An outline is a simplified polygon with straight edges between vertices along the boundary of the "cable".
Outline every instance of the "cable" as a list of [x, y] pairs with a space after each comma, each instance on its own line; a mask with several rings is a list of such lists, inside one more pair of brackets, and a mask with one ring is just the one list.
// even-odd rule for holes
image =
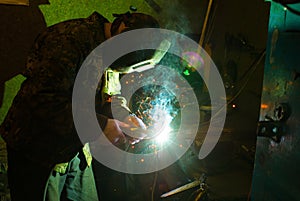
[[237, 85], [237, 84], [247, 77], [248, 74], [251, 74], [251, 69], [255, 68], [257, 64], [257, 61], [261, 62], [260, 61], [264, 55], [266, 51], [266, 49], [264, 49], [259, 55], [258, 59], [255, 60], [246, 71], [247, 72], [244, 72], [242, 76], [235, 82], [233, 84]]
[[193, 200], [192, 199], [196, 194], [197, 192], [198, 194], [199, 190], [198, 188], [197, 190], [193, 191], [191, 195], [189, 196], [187, 200], [189, 201]]
[[212, 119], [218, 115], [223, 109], [229, 105], [240, 95], [242, 91], [246, 86], [249, 81], [251, 76], [255, 71], [257, 69], [258, 65], [262, 60], [264, 57], [266, 53], [266, 50], [262, 50], [264, 51], [260, 54], [260, 56], [251, 66], [247, 71], [247, 77], [244, 75], [243, 75], [246, 80], [240, 88], [238, 92], [227, 102], [227, 104], [222, 107], [216, 112], [214, 116], [210, 118], [210, 120], [209, 120], [200, 124], [200, 126], [202, 126], [206, 125], [210, 123], [211, 118]]
[[273, 0], [274, 2], [287, 4], [291, 4], [300, 3], [300, 0]]
[[[158, 175], [158, 169], [155, 173], [152, 187], [151, 197], [151, 201], [154, 201], [154, 194], [156, 186]], [[156, 156], [157, 158], [156, 163], [158, 160], [158, 154]]]
[[297, 10], [289, 6], [288, 3], [283, 3], [279, 1], [272, 1], [278, 3], [279, 4], [285, 8], [292, 13], [296, 15], [300, 16], [300, 11]]
[[154, 201], [154, 194], [156, 186], [157, 179], [158, 175], [158, 171], [156, 171], [155, 174], [153, 183], [152, 188], [151, 197], [151, 201]]
[[240, 94], [242, 91], [246, 86], [249, 81], [251, 76], [255, 71], [257, 69], [258, 65], [264, 57], [266, 53], [266, 50], [264, 50], [261, 54], [259, 58], [254, 64], [252, 71], [250, 72], [249, 73], [248, 77], [237, 93], [236, 92], [235, 96], [233, 96], [231, 100], [228, 101], [227, 105], [228, 105], [234, 101]]
[[300, 11], [296, 10], [297, 9], [291, 8], [289, 5], [281, 3], [280, 4], [292, 13], [296, 15], [300, 16]]

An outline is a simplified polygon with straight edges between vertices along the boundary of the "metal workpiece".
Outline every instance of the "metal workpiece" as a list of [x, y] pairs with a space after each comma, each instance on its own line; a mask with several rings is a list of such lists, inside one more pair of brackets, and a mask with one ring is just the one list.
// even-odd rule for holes
[[299, 169], [300, 159], [300, 150], [299, 146], [300, 134], [299, 130], [300, 120], [300, 109], [299, 105], [300, 97], [300, 81], [299, 77], [300, 67], [299, 63], [300, 41], [300, 15], [293, 11], [300, 11], [300, 5], [299, 1], [272, 1], [269, 22], [268, 38], [264, 74], [264, 78], [262, 92], [260, 114], [260, 119], [257, 129], [257, 141], [254, 171], [253, 178], [251, 200], [259, 200], [263, 201], [272, 200], [287, 200], [294, 201], [299, 200], [299, 196], [297, 192], [300, 190], [298, 182], [295, 178]]

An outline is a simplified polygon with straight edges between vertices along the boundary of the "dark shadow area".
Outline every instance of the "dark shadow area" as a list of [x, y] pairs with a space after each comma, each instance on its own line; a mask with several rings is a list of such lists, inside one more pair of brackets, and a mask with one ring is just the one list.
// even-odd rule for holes
[[0, 70], [0, 106], [2, 105], [4, 90], [4, 84], [5, 82], [23, 71], [29, 51], [36, 37], [40, 32], [46, 28], [46, 23], [44, 19], [43, 15], [38, 6], [41, 4], [46, 4], [49, 2], [46, 0], [42, 0], [38, 1], [31, 1], [29, 6], [25, 6], [9, 5], [0, 4], [0, 25]]

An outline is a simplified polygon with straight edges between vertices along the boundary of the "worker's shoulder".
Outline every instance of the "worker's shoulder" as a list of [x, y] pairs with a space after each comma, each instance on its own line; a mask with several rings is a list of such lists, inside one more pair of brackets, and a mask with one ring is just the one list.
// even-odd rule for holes
[[53, 38], [55, 38], [59, 40], [66, 40], [72, 38], [73, 36], [77, 37], [76, 33], [82, 35], [91, 33], [95, 31], [101, 30], [101, 27], [105, 25], [103, 24], [108, 22], [108, 20], [97, 12], [93, 12], [89, 17], [85, 18], [80, 18], [72, 19], [61, 22], [58, 23], [48, 27], [45, 31], [41, 33], [37, 39], [38, 42], [41, 41], [44, 43], [47, 41], [53, 42]]
[[58, 23], [48, 27], [46, 31], [50, 32], [56, 29], [61, 30], [66, 30], [77, 26], [84, 25], [90, 25], [90, 26], [94, 25], [98, 26], [99, 24], [103, 24], [109, 22], [106, 18], [97, 12], [96, 11], [86, 18], [81, 18], [71, 19], [64, 21]]

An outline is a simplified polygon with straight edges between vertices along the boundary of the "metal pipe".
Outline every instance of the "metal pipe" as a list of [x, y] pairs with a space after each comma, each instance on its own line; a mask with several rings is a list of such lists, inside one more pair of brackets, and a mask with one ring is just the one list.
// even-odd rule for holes
[[211, 9], [213, 1], [214, 0], [209, 0], [209, 2], [206, 14], [203, 25], [200, 38], [199, 43], [200, 46], [202, 47], [204, 40], [206, 30], [207, 24]]

